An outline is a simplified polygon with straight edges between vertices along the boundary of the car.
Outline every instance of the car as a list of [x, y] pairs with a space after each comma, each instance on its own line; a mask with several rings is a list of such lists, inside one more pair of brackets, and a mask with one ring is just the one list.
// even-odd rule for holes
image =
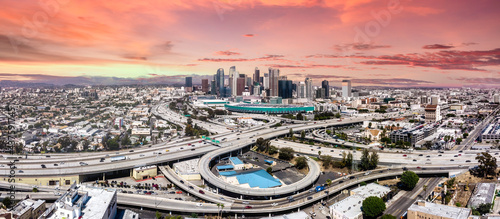
[[470, 160], [466, 160], [466, 162], [472, 162]]
[[418, 169], [421, 169], [421, 167], [419, 166], [415, 167]]
[[253, 207], [251, 206], [245, 206], [245, 209], [251, 209]]
[[176, 191], [176, 194], [182, 194], [182, 191]]
[[44, 164], [41, 165], [42, 168], [46, 168], [46, 165]]
[[52, 164], [55, 166], [58, 166], [58, 164], [56, 163]]
[[498, 153], [498, 152], [494, 154], [496, 155], [500, 154]]
[[443, 155], [440, 154], [437, 156], [441, 157]]
[[189, 186], [190, 189], [194, 189], [194, 187], [193, 186]]
[[202, 207], [204, 205], [201, 203], [197, 203], [196, 206], [198, 207]]
[[454, 157], [458, 157], [458, 155], [454, 155]]
[[428, 158], [431, 156], [429, 155], [425, 156]]
[[272, 203], [271, 206], [277, 206], [279, 204], [277, 203]]
[[22, 170], [17, 171], [20, 173], [24, 173], [24, 171]]
[[412, 160], [415, 162], [418, 160], [414, 159]]
[[454, 161], [454, 159], [450, 159], [450, 161]]
[[419, 154], [419, 156], [423, 156], [423, 154]]
[[458, 156], [461, 156], [461, 154], [458, 154]]
[[201, 194], [205, 194], [206, 193], [202, 190], [199, 190], [200, 195]]
[[181, 150], [185, 148], [181, 147], [180, 150], [181, 148]]
[[134, 152], [134, 150], [130, 150], [129, 152]]
[[50, 155], [46, 155], [47, 159], [48, 158], [52, 157]]
[[403, 157], [407, 157], [406, 153], [405, 155], [404, 153]]
[[334, 152], [334, 150], [330, 150], [330, 152]]
[[239, 136], [236, 140], [240, 140]]
[[221, 200], [226, 200], [222, 197], [218, 198]]
[[313, 197], [312, 196], [308, 196], [307, 199], [307, 200], [311, 200]]
[[145, 155], [144, 154], [140, 154], [140, 157], [144, 157]]
[[459, 153], [463, 153], [463, 150], [460, 150]]
[[292, 199], [287, 200], [290, 202], [294, 202], [296, 200]]
[[250, 203], [248, 201], [244, 201], [241, 203], [248, 205]]

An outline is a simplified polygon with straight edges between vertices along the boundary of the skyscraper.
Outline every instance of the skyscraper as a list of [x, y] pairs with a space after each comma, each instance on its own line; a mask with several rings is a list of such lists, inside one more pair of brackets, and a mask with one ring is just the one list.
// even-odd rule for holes
[[223, 97], [224, 95], [224, 70], [223, 68], [219, 68], [217, 71], [216, 78], [215, 76], [216, 86], [216, 91], [214, 91], [214, 95], [215, 94], [219, 97]]
[[210, 94], [213, 95], [217, 95], [217, 92], [216, 81], [214, 80], [211, 81], [211, 85]]
[[231, 66], [229, 72], [229, 86], [231, 89], [231, 94], [232, 96], [236, 96], [237, 94], [237, 80], [239, 76], [239, 73], [235, 70], [235, 66]]
[[305, 97], [310, 100], [312, 100], [314, 95], [313, 93], [312, 84], [312, 79], [308, 78], [306, 78], [305, 81], [305, 90], [306, 88], [305, 95], [306, 93]]
[[270, 96], [278, 96], [278, 85], [279, 69], [269, 68], [269, 82]]
[[349, 80], [343, 80], [342, 83], [342, 97], [346, 98], [351, 97], [351, 81]]
[[237, 93], [233, 96], [241, 96], [243, 92], [245, 89], [245, 82], [246, 78], [244, 77], [238, 77], [236, 81], [237, 81], [236, 92]]
[[255, 70], [253, 77], [254, 82], [255, 82], [259, 83], [260, 81], [260, 69], [259, 71], [258, 67], [256, 67]]
[[191, 92], [193, 91], [192, 78], [193, 77], [186, 77], [185, 80], [185, 89], [187, 92]]
[[264, 73], [263, 82], [263, 89], [269, 89], [269, 75], [268, 73]]
[[284, 80], [279, 80], [278, 83], [278, 96], [284, 99], [292, 98], [292, 81], [290, 80], [286, 80], [286, 79]]
[[202, 79], [202, 91], [206, 93], [209, 91], [209, 86], [208, 79]]
[[185, 80], [185, 87], [192, 87], [193, 86], [192, 83], [192, 77], [186, 77]]
[[325, 89], [324, 99], [325, 98], [329, 98], [330, 94], [329, 82], [327, 80], [323, 80], [325, 81], [322, 81], [322, 88]]
[[306, 87], [304, 82], [299, 82], [299, 84], [297, 86], [297, 98], [306, 98]]

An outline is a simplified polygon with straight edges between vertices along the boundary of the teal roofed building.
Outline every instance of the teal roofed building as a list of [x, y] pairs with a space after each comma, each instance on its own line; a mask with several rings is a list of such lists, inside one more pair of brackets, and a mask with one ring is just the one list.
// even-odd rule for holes
[[302, 106], [292, 105], [272, 104], [228, 104], [224, 105], [227, 110], [234, 112], [248, 113], [265, 114], [292, 114], [301, 112], [302, 113], [310, 112], [314, 111], [314, 106]]

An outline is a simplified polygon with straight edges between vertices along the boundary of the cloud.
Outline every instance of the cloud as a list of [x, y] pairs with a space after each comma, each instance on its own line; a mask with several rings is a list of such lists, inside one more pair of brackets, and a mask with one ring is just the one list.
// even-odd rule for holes
[[378, 78], [376, 79], [350, 79], [353, 83], [381, 85], [398, 86], [416, 86], [430, 84], [435, 83], [433, 82], [421, 80], [408, 79], [400, 78], [396, 78], [382, 79]]
[[[462, 77], [454, 79], [460, 81], [461, 81], [465, 83], [474, 84], [491, 84], [500, 85], [500, 77], [494, 78], [488, 77], [484, 78], [480, 78], [474, 77], [476, 78], [469, 78]], [[451, 79], [453, 79], [452, 77]]]
[[237, 62], [256, 61], [269, 61], [284, 60], [281, 58], [285, 57], [282, 55], [264, 55], [266, 56], [255, 58], [244, 58], [230, 59], [212, 58], [206, 58], [198, 59], [198, 61], [209, 62]]
[[150, 73], [145, 76], [135, 78], [117, 77], [93, 76], [62, 76], [54, 75], [32, 74], [22, 74], [0, 73], [0, 80], [4, 81], [9, 80], [16, 80], [23, 79], [23, 81], [28, 81], [32, 83], [43, 83], [57, 85], [73, 84], [78, 85], [117, 85], [140, 84], [171, 84], [169, 85], [178, 84], [184, 84], [185, 77], [189, 76], [193, 77], [193, 83], [201, 83], [201, 79], [209, 79], [213, 77], [209, 75], [161, 75], [153, 73]]
[[374, 56], [354, 55], [344, 56], [319, 54], [306, 56], [306, 58], [344, 58], [363, 59], [368, 61], [361, 61], [360, 64], [371, 65], [404, 65], [411, 66], [426, 67], [447, 70], [459, 70], [486, 71], [480, 67], [489, 66], [500, 66], [500, 48], [489, 50], [458, 51], [454, 50], [446, 50], [435, 52], [427, 52], [422, 54], [416, 53], [403, 54]]
[[312, 74], [294, 73], [290, 73], [292, 74], [287, 74], [287, 76], [295, 77], [299, 77], [302, 79], [307, 78], [324, 80], [331, 79], [341, 79], [352, 78], [349, 76], [345, 76], [329, 74], [330, 75]]
[[448, 49], [455, 48], [455, 46], [449, 45], [437, 44], [433, 44], [431, 45], [425, 45], [421, 48], [426, 49]]
[[236, 55], [241, 55], [240, 53], [227, 50], [223, 51], [219, 51], [215, 52], [215, 55], [227, 56]]
[[270, 65], [265, 65], [267, 66], [275, 68], [340, 68], [344, 66], [338, 65], [327, 65], [315, 64], [297, 65], [276, 64], [275, 64], [268, 64]]
[[247, 37], [253, 37], [256, 35], [252, 34], [245, 34], [242, 36]]
[[341, 44], [335, 45], [332, 47], [336, 50], [341, 52], [346, 51], [353, 50], [364, 51], [382, 48], [389, 48], [392, 46], [388, 45], [376, 45], [372, 43], [371, 44], [359, 43], [353, 43], [351, 44]]

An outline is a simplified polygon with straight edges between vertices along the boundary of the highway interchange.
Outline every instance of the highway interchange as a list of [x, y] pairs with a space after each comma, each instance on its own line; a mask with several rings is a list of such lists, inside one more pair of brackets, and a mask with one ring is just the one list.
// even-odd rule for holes
[[[102, 173], [117, 170], [124, 170], [139, 166], [163, 163], [194, 157], [201, 157], [199, 164], [200, 173], [206, 182], [221, 189], [242, 195], [238, 197], [231, 197], [206, 191], [204, 195], [188, 187], [187, 183], [181, 183], [177, 175], [164, 167], [160, 167], [161, 172], [172, 182], [184, 190], [200, 198], [213, 203], [219, 202], [228, 204], [224, 212], [239, 213], [259, 213], [292, 210], [317, 202], [329, 195], [358, 184], [363, 181], [396, 176], [402, 173], [401, 167], [407, 167], [418, 173], [437, 174], [447, 175], [450, 171], [467, 170], [468, 166], [476, 165], [475, 157], [477, 152], [469, 151], [446, 151], [442, 153], [438, 153], [431, 151], [415, 151], [411, 153], [394, 150], [379, 151], [380, 163], [393, 165], [390, 169], [379, 170], [366, 176], [361, 173], [352, 176], [348, 179], [337, 179], [327, 190], [329, 194], [323, 192], [317, 193], [311, 192], [307, 189], [316, 181], [320, 173], [320, 168], [314, 160], [308, 159], [310, 170], [306, 177], [295, 183], [282, 187], [266, 189], [245, 189], [222, 181], [209, 170], [209, 163], [215, 158], [230, 153], [237, 154], [240, 149], [253, 145], [257, 138], [272, 139], [288, 134], [290, 127], [297, 133], [305, 130], [357, 123], [367, 120], [384, 118], [378, 115], [348, 118], [341, 121], [336, 119], [318, 122], [288, 124], [274, 128], [269, 128], [281, 120], [277, 117], [262, 115], [258, 117], [270, 121], [263, 126], [234, 131], [229, 129], [223, 125], [193, 120], [197, 125], [213, 132], [218, 132], [211, 138], [228, 139], [218, 144], [202, 141], [198, 139], [182, 139], [117, 152], [78, 153], [70, 154], [53, 154], [42, 156], [38, 155], [18, 158], [16, 175], [23, 177], [36, 176], [50, 176], [75, 175]], [[297, 153], [309, 155], [317, 155], [318, 151], [322, 151], [322, 155], [329, 155], [336, 158], [340, 158], [342, 151], [353, 152], [354, 158], [358, 160], [361, 153], [345, 149], [330, 148], [313, 146], [280, 140], [272, 140], [272, 145], [279, 147], [293, 147]], [[191, 212], [217, 212], [217, 207], [213, 204], [205, 204], [201, 207], [195, 203], [172, 200], [155, 197], [154, 202], [155, 208], [167, 210], [182, 211], [178, 208]], [[168, 104], [164, 103], [155, 106], [151, 109], [153, 114], [176, 124], [182, 124], [187, 121], [186, 117], [180, 115], [168, 109]], [[135, 194], [119, 194], [118, 203], [146, 207], [151, 207], [153, 198], [149, 197], [138, 201]], [[0, 163], [0, 172], [4, 177], [9, 175], [9, 159], [3, 159]], [[259, 196], [278, 197], [271, 200], [257, 200], [245, 199], [245, 197]], [[110, 162], [112, 156], [127, 156], [126, 161]], [[51, 191], [54, 187], [40, 186], [42, 190]], [[383, 117], [397, 117], [402, 115], [395, 113]], [[491, 151], [492, 155], [498, 156], [498, 151]], [[293, 201], [289, 202], [288, 196], [293, 196]], [[465, 147], [472, 142], [466, 142]], [[47, 168], [42, 168], [43, 163]], [[6, 158], [10, 155], [2, 155]]]

